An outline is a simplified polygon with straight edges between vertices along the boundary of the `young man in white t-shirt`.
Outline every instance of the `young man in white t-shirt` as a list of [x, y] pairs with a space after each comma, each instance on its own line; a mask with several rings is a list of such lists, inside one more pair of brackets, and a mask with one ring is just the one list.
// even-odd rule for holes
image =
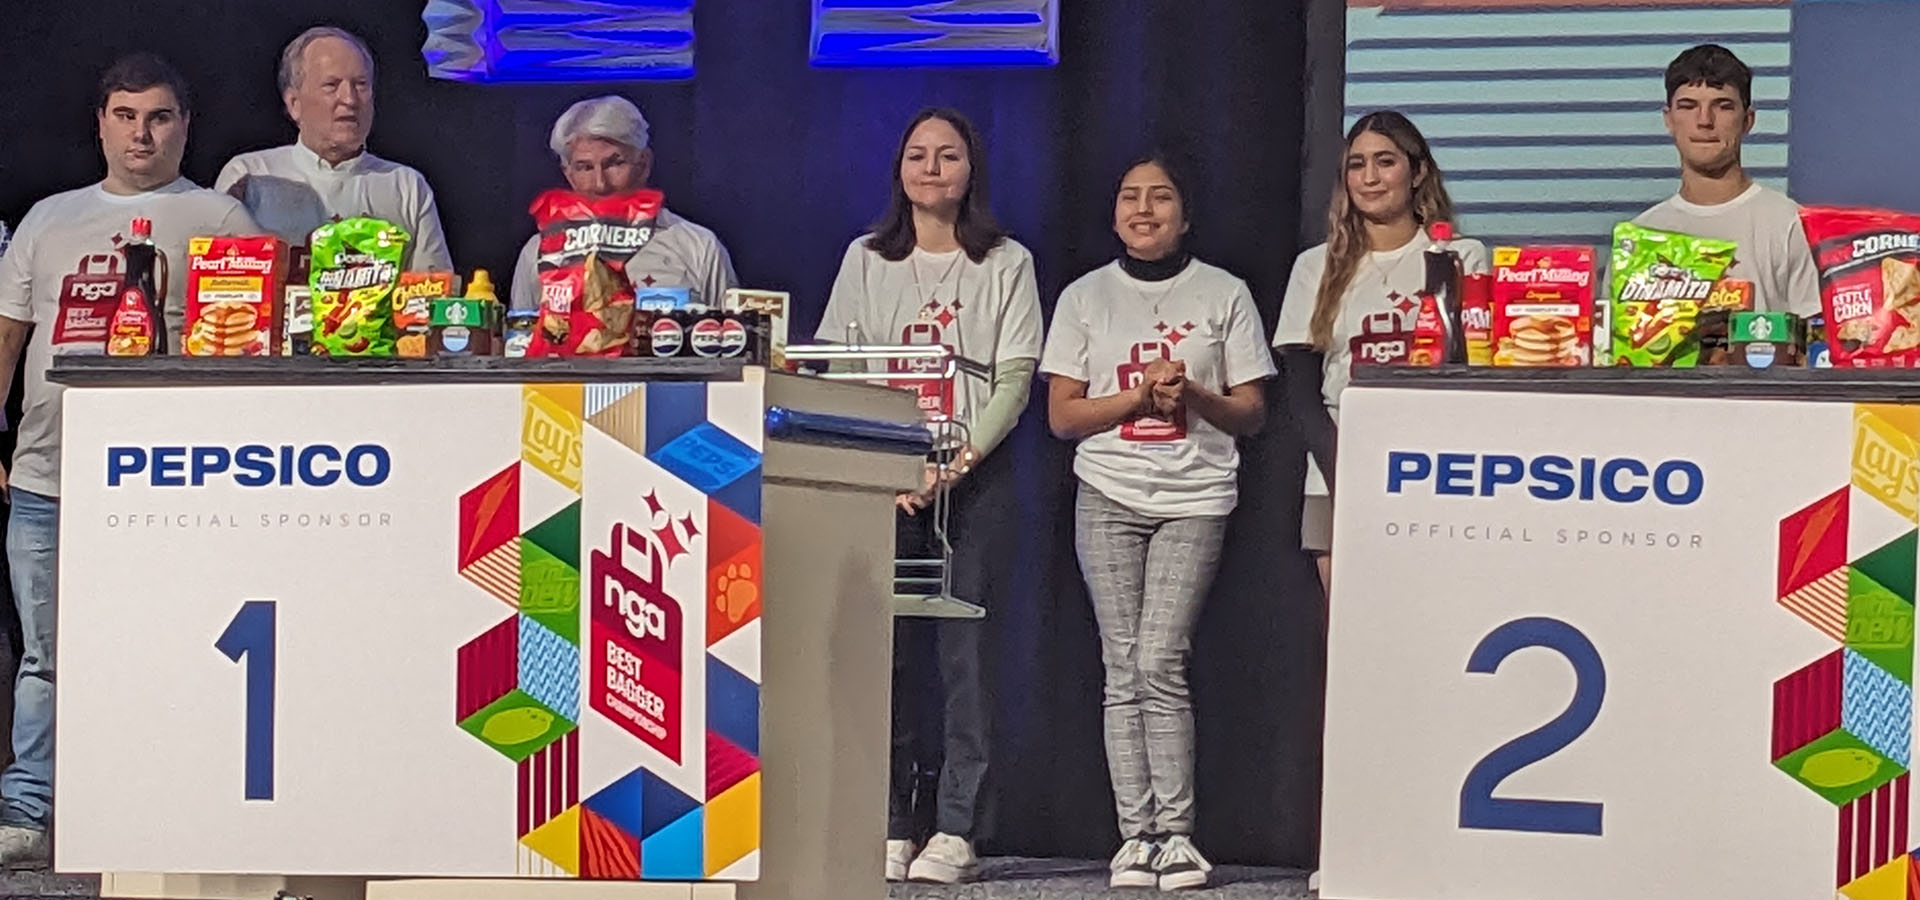
[[[647, 188], [654, 159], [650, 145], [650, 126], [641, 111], [627, 99], [611, 95], [578, 101], [557, 119], [550, 136], [550, 148], [559, 160], [570, 189], [581, 195], [595, 200]], [[722, 304], [726, 291], [739, 285], [729, 254], [713, 232], [662, 207], [649, 240], [624, 264], [624, 271], [637, 287], [687, 287], [693, 303], [717, 308]], [[513, 310], [539, 309], [541, 292], [538, 266], [540, 234], [533, 235], [523, 247], [515, 267], [509, 301]]]
[[341, 29], [323, 26], [305, 30], [283, 50], [278, 84], [287, 113], [299, 130], [294, 144], [238, 155], [221, 172], [214, 186], [239, 198], [261, 225], [293, 246], [307, 246], [312, 231], [326, 222], [368, 216], [397, 224], [409, 233], [408, 269], [450, 271], [453, 265], [432, 189], [418, 170], [374, 156], [366, 148], [374, 118], [373, 93], [374, 64], [369, 49], [359, 37]]
[[1821, 308], [1817, 272], [1799, 217], [1799, 206], [1787, 196], [1755, 183], [1742, 167], [1741, 144], [1756, 122], [1751, 100], [1752, 71], [1723, 46], [1707, 44], [1683, 52], [1667, 67], [1665, 121], [1682, 161], [1680, 191], [1639, 215], [1633, 222], [1646, 227], [1738, 242], [1736, 259], [1725, 278], [1750, 286], [1754, 310], [1818, 315]]
[[0, 263], [0, 397], [6, 396], [23, 348], [26, 353], [24, 411], [11, 468], [0, 477], [11, 498], [5, 550], [25, 644], [14, 690], [13, 761], [0, 775], [0, 868], [43, 865], [48, 859], [47, 828], [52, 814], [55, 588], [61, 461], [61, 389], [44, 378], [54, 354], [103, 354], [113, 299], [104, 285], [118, 284], [119, 250], [135, 217], [151, 220], [153, 244], [170, 261], [175, 274], [162, 289], [169, 343], [176, 347], [184, 313], [183, 276], [188, 241], [192, 236], [259, 233], [259, 228], [235, 198], [198, 187], [180, 176], [191, 111], [184, 81], [166, 62], [146, 53], [119, 60], [102, 78], [96, 116], [108, 176], [100, 183], [48, 197], [29, 210]]

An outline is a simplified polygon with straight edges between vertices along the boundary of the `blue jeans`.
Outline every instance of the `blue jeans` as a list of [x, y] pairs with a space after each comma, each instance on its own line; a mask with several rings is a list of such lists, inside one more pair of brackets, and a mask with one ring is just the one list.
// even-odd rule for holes
[[11, 584], [23, 632], [23, 651], [15, 686], [12, 738], [14, 760], [0, 775], [0, 824], [46, 829], [52, 816], [57, 542], [59, 499], [13, 488], [9, 490], [11, 506], [5, 544]]

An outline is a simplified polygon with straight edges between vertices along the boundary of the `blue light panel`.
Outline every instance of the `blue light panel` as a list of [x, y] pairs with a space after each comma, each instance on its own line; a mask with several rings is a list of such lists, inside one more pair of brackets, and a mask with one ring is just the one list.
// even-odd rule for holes
[[1058, 0], [813, 0], [812, 59], [816, 66], [969, 66], [1046, 66], [1058, 63]]
[[694, 77], [693, 0], [429, 0], [423, 15], [429, 31], [423, 50], [432, 77], [472, 82], [573, 82], [619, 80], [682, 80]]

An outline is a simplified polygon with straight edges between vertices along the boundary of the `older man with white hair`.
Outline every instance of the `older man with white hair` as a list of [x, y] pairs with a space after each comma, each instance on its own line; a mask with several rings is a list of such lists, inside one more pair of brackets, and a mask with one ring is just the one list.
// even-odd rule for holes
[[306, 245], [313, 230], [329, 221], [370, 216], [399, 225], [411, 235], [408, 268], [424, 270], [452, 270], [453, 266], [432, 190], [418, 170], [374, 156], [366, 148], [374, 117], [373, 83], [374, 65], [369, 47], [356, 35], [338, 28], [323, 26], [307, 29], [284, 48], [279, 69], [279, 85], [287, 113], [299, 129], [295, 144], [243, 154], [233, 159], [221, 172], [214, 187], [238, 198], [262, 227], [297, 247]]
[[[550, 145], [572, 190], [593, 200], [642, 189], [648, 185], [654, 157], [649, 145], [649, 124], [634, 103], [617, 96], [605, 96], [577, 102], [558, 119], [551, 133]], [[694, 303], [718, 307], [727, 291], [738, 284], [728, 252], [712, 231], [662, 208], [651, 239], [624, 265], [629, 278], [639, 287], [688, 287]], [[525, 244], [516, 265], [510, 302], [513, 309], [536, 309], [539, 305], [538, 234]]]

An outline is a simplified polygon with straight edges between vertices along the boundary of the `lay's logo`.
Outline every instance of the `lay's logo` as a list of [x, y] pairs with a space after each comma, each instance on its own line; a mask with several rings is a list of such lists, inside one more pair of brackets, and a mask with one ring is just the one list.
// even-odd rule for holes
[[1852, 464], [1854, 485], [1912, 520], [1920, 519], [1920, 460], [1920, 439], [1914, 435], [1920, 431], [1920, 409], [1864, 405], [1855, 408], [1854, 450]]

